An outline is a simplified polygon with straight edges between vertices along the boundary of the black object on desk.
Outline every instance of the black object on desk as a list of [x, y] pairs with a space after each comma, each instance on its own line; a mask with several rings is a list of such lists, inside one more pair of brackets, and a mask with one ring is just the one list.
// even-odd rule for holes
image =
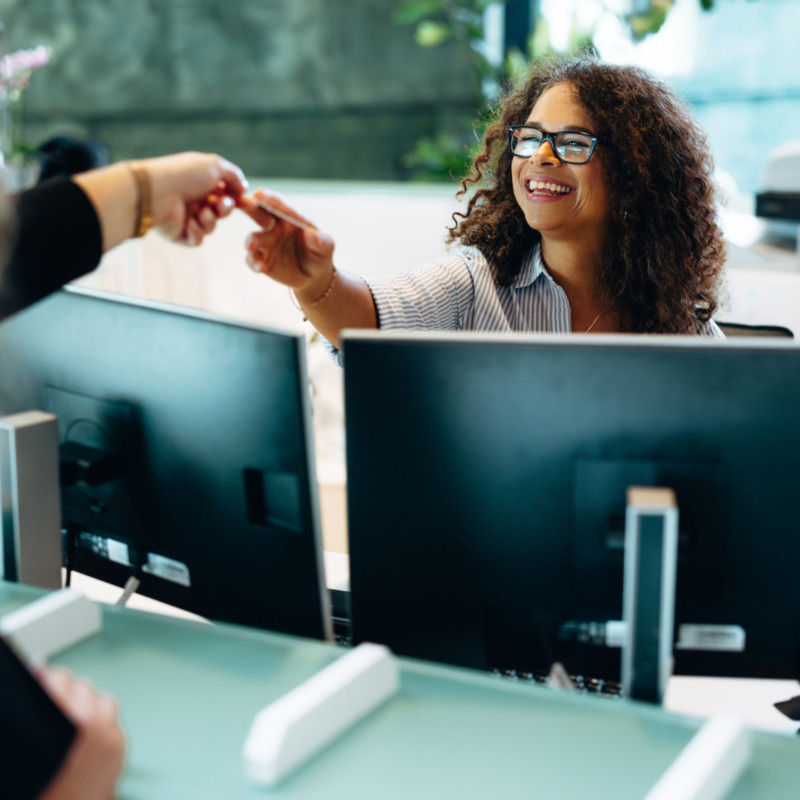
[[788, 678], [800, 676], [800, 595], [787, 589], [795, 584], [800, 545], [797, 529], [797, 462], [800, 444], [800, 351], [789, 342], [717, 341], [686, 337], [646, 337], [454, 334], [432, 335], [358, 332], [344, 337], [350, 562], [354, 642], [383, 641], [399, 653], [475, 667], [544, 671], [560, 659], [570, 673], [618, 680], [620, 650], [579, 641], [558, 641], [557, 630], [566, 622], [621, 620], [625, 492], [631, 485], [672, 487], [679, 507], [675, 673]]
[[796, 721], [800, 721], [800, 695], [798, 695], [783, 701], [775, 702], [774, 707], [790, 719]]
[[58, 415], [60, 439], [70, 463], [61, 497], [70, 568], [121, 586], [133, 574], [141, 578], [140, 593], [211, 618], [319, 638], [330, 636], [329, 602], [324, 585], [303, 336], [229, 321], [190, 310], [67, 289], [14, 316], [0, 327], [0, 412], [40, 408]]
[[0, 752], [2, 756], [2, 768], [0, 772], [0, 796], [9, 800], [37, 797], [61, 765], [75, 736], [75, 728], [1, 636], [0, 638]]

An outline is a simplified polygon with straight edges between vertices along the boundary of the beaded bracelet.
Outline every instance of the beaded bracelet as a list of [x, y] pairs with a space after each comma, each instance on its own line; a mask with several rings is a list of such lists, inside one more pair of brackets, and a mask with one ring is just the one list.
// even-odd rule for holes
[[331, 276], [329, 285], [323, 293], [307, 306], [309, 309], [314, 307], [323, 301], [329, 296], [333, 289], [337, 271], [335, 266], [332, 266]]
[[[309, 309], [314, 307], [323, 301], [329, 296], [333, 289], [337, 271], [335, 266], [332, 266], [331, 278], [328, 286], [324, 292], [307, 306]], [[302, 311], [302, 307], [297, 304], [294, 300], [294, 296], [292, 291], [290, 288], [290, 296], [295, 307]], [[303, 322], [308, 321], [307, 317], [304, 313]]]

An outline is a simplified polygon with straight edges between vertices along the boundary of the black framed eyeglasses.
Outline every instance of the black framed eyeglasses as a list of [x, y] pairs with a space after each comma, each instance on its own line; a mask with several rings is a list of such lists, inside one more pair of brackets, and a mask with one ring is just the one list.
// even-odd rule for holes
[[559, 161], [571, 164], [585, 164], [591, 159], [599, 139], [593, 135], [580, 131], [565, 130], [554, 133], [545, 132], [536, 127], [524, 125], [509, 126], [509, 147], [512, 155], [529, 159], [541, 146], [544, 141], [549, 141], [552, 149]]

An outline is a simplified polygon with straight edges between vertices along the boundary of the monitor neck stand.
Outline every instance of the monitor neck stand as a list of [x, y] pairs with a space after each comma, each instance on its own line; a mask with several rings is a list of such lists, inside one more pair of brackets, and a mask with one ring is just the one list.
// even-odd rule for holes
[[624, 697], [661, 703], [672, 668], [678, 527], [678, 509], [672, 489], [641, 487], [630, 487], [627, 496], [623, 597], [623, 618], [625, 633], [622, 648], [621, 679]]

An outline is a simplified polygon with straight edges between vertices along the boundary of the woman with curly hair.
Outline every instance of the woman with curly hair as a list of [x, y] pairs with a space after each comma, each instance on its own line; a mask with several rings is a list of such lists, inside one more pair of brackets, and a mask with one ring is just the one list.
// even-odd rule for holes
[[589, 57], [536, 65], [525, 83], [509, 92], [499, 105], [497, 118], [485, 133], [482, 152], [475, 158], [471, 174], [461, 182], [462, 195], [472, 183], [476, 189], [463, 213], [456, 213], [448, 239], [461, 245], [447, 257], [429, 267], [379, 283], [338, 271], [333, 263], [333, 240], [310, 226], [302, 230], [256, 206], [259, 199], [297, 219], [298, 215], [276, 196], [265, 193], [244, 201], [244, 208], [264, 228], [247, 239], [249, 265], [292, 288], [303, 313], [335, 347], [343, 327], [508, 331], [677, 333], [723, 336], [713, 321], [725, 252], [713, 205], [712, 166], [703, 135], [681, 100], [639, 68], [603, 64]]

